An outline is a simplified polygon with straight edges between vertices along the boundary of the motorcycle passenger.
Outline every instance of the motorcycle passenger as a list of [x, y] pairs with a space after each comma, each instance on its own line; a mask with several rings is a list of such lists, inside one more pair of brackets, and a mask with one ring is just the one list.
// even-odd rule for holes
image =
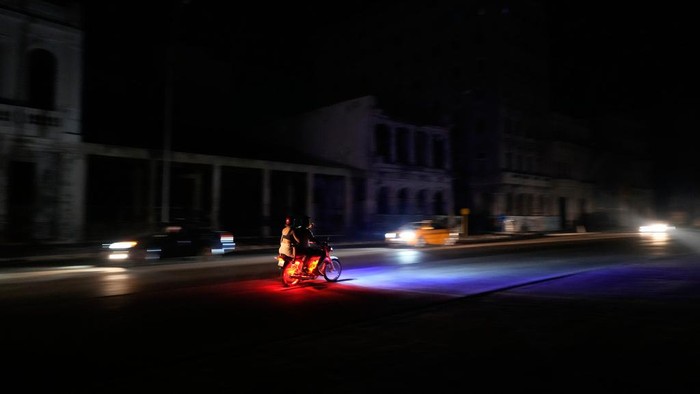
[[323, 256], [325, 252], [324, 252], [323, 248], [317, 245], [317, 241], [312, 231], [313, 224], [308, 216], [303, 216], [301, 220], [300, 226], [296, 227], [293, 232], [296, 243], [296, 253], [304, 256], [303, 266], [308, 268], [307, 263], [312, 256]]
[[285, 225], [282, 230], [280, 240], [280, 245], [278, 251], [279, 254], [290, 258], [294, 258], [295, 254], [295, 248], [296, 242], [293, 233], [292, 219], [289, 215], [285, 219]]

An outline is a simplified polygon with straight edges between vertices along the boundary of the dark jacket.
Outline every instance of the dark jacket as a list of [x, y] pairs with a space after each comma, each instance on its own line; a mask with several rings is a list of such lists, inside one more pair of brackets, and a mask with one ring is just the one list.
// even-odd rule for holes
[[302, 254], [309, 254], [309, 253], [317, 255], [320, 253], [321, 249], [319, 246], [312, 244], [317, 242], [317, 241], [313, 233], [309, 228], [303, 227], [298, 227], [294, 229], [293, 235], [295, 239], [297, 246], [297, 253]]

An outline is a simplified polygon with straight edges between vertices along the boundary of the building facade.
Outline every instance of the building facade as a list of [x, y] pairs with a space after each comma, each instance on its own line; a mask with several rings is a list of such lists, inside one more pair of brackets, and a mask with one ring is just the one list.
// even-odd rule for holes
[[295, 147], [305, 154], [319, 158], [325, 162], [350, 168], [361, 176], [353, 184], [353, 211], [361, 230], [369, 232], [392, 228], [405, 222], [438, 217], [452, 223], [455, 210], [453, 200], [450, 143], [450, 129], [432, 125], [418, 125], [395, 119], [385, 114], [373, 96], [365, 96], [324, 107], [277, 122], [273, 139]]
[[0, 1], [0, 119], [0, 238], [7, 240], [75, 240], [82, 236], [84, 219], [83, 214], [85, 161], [80, 152], [81, 137], [82, 37], [80, 13], [77, 7], [65, 7], [49, 2]]
[[[466, 209], [470, 212], [469, 224], [473, 231], [539, 231], [580, 230], [584, 221], [596, 216], [614, 217], [617, 224], [629, 223], [628, 213], [651, 210], [651, 186], [637, 176], [633, 188], [638, 199], [621, 202], [622, 194], [611, 186], [630, 183], [627, 171], [595, 171], [593, 166], [604, 161], [607, 168], [627, 168], [631, 159], [643, 168], [651, 163], [646, 151], [606, 140], [605, 136], [628, 133], [629, 124], [602, 123], [586, 119], [575, 119], [551, 112], [546, 2], [462, 1], [438, 3], [414, 3], [398, 9], [377, 3], [339, 32], [315, 38], [324, 55], [314, 71], [319, 92], [331, 101], [343, 96], [374, 95], [389, 117], [416, 124], [435, 124], [450, 129], [454, 215]], [[338, 41], [345, 43], [341, 51], [332, 51]], [[362, 33], [352, 27], [363, 25]]]
[[[652, 193], [641, 169], [649, 166], [646, 148], [638, 137], [643, 125], [617, 119], [580, 120], [550, 113], [543, 19], [539, 2], [520, 2], [511, 7], [499, 2], [459, 2], [460, 12], [427, 4], [395, 13], [381, 7], [366, 14], [365, 26], [379, 33], [342, 38], [361, 50], [350, 58], [331, 51], [318, 62], [319, 98], [328, 104], [280, 121], [255, 145], [267, 148], [272, 140], [282, 145], [276, 160], [109, 145], [81, 140], [83, 60], [81, 15], [74, 3], [0, 1], [0, 205], [0, 241], [65, 241], [94, 240], [151, 229], [167, 218], [187, 220], [232, 231], [237, 236], [276, 236], [286, 214], [309, 214], [322, 234], [375, 233], [403, 222], [438, 217], [453, 221], [469, 212], [469, 232], [504, 231], [552, 231], [600, 227], [600, 215], [619, 225], [634, 225], [634, 219], [652, 215]], [[339, 37], [328, 36], [320, 40], [321, 47], [336, 48], [330, 44]], [[170, 175], [169, 189], [162, 187], [166, 164]]]

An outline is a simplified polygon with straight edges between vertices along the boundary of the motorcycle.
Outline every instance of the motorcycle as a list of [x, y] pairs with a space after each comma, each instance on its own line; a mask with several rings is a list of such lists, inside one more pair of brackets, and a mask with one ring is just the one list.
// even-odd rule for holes
[[304, 255], [298, 255], [291, 257], [280, 254], [276, 257], [278, 267], [281, 271], [281, 278], [284, 286], [288, 287], [296, 285], [303, 281], [316, 279], [320, 276], [324, 277], [327, 282], [337, 282], [342, 272], [342, 266], [338, 257], [331, 254], [333, 249], [330, 245], [327, 239], [318, 243], [324, 251], [323, 256], [311, 256], [308, 261], [304, 265]]

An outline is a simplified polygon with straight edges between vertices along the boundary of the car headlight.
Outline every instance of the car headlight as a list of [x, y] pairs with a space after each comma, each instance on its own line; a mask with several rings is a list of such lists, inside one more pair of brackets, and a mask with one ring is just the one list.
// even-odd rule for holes
[[133, 241], [122, 241], [118, 242], [110, 243], [109, 248], [111, 250], [123, 250], [132, 248], [137, 245], [137, 242]]
[[664, 233], [675, 228], [672, 226], [670, 226], [664, 223], [655, 223], [651, 224], [645, 225], [639, 227], [639, 232], [644, 233]]
[[387, 232], [389, 233], [385, 233], [385, 239], [393, 239], [397, 237], [397, 233], [393, 232]]
[[399, 238], [400, 238], [404, 240], [412, 240], [416, 238], [416, 232], [414, 231], [403, 231], [399, 234]]

